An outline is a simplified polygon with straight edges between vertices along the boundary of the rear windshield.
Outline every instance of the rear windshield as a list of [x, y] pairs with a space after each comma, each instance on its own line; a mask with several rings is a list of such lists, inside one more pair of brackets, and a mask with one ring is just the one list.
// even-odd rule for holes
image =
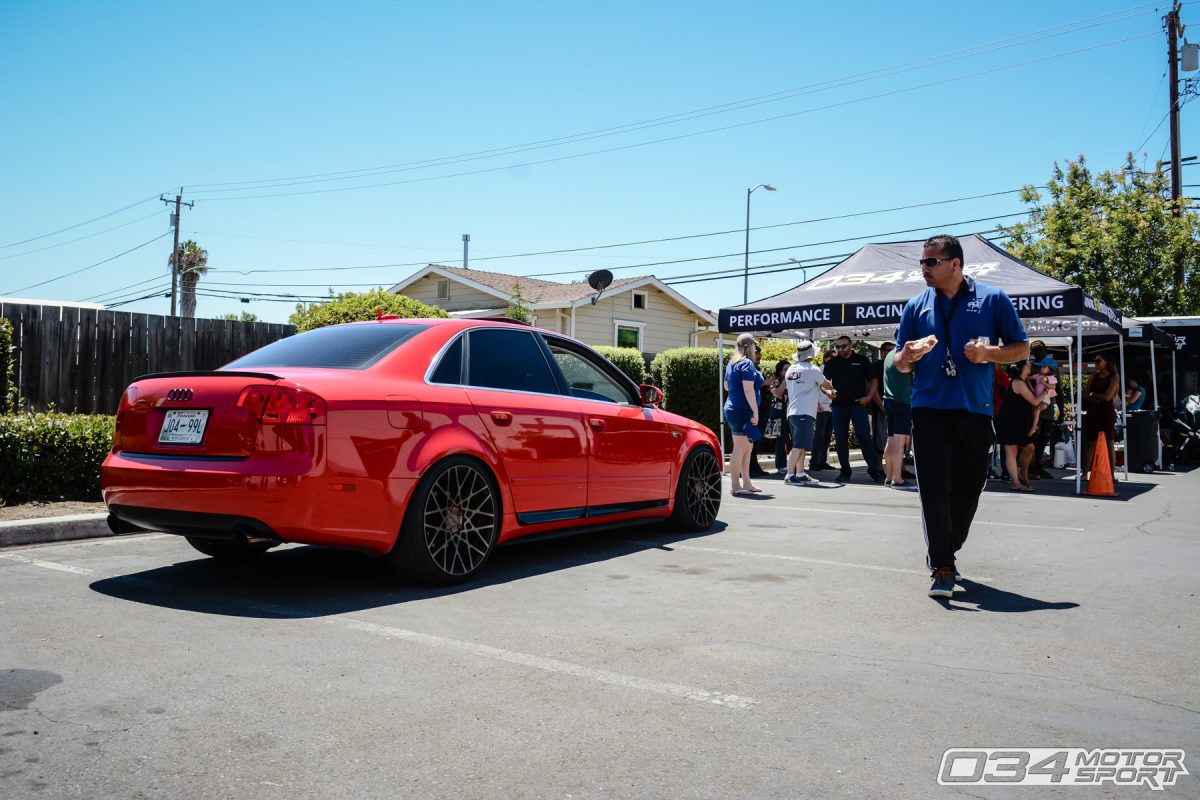
[[428, 329], [428, 325], [398, 324], [368, 324], [364, 325], [344, 325], [317, 329], [280, 340], [246, 355], [222, 368], [229, 370], [268, 367], [306, 367], [362, 370], [372, 365], [415, 335]]

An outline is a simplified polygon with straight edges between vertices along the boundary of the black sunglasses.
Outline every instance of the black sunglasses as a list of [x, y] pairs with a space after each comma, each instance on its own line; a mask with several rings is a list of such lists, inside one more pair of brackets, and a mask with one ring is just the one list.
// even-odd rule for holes
[[936, 267], [941, 262], [954, 260], [951, 258], [940, 258], [928, 257], [920, 259], [918, 263], [923, 267], [930, 268]]
[[847, 349], [851, 347], [851, 345], [847, 344], [837, 344], [835, 345], [836, 349], [841, 350]]

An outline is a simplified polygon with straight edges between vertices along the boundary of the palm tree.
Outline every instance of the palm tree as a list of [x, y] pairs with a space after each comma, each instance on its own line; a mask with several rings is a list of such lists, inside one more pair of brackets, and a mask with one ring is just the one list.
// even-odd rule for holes
[[[201, 276], [207, 272], [207, 251], [203, 249], [193, 240], [189, 239], [180, 245], [178, 271], [180, 275], [180, 316], [189, 318], [195, 316], [196, 304], [195, 288]], [[176, 254], [173, 253], [169, 260], [169, 266], [175, 266]]]

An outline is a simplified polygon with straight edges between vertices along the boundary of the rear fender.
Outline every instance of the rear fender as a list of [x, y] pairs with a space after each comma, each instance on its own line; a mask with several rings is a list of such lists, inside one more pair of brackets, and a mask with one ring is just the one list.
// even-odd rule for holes
[[474, 457], [480, 461], [492, 472], [498, 487], [505, 516], [502, 528], [506, 530], [516, 522], [508, 518], [514, 505], [509, 488], [509, 479], [503, 464], [490, 439], [483, 430], [476, 414], [472, 411], [471, 416], [475, 424], [450, 424], [440, 427], [433, 427], [414, 447], [404, 471], [406, 475], [415, 475], [419, 479], [435, 464], [448, 457], [459, 455]]

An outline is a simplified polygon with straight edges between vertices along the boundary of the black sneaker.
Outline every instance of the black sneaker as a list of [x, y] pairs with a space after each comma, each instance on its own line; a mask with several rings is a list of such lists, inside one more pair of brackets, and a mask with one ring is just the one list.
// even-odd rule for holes
[[820, 462], [822, 463], [810, 464], [807, 471], [824, 471], [832, 469], [832, 466], [824, 462]]
[[842, 469], [839, 473], [839, 478], [841, 482], [846, 482], [850, 480], [852, 475], [852, 470], [848, 469]]
[[933, 572], [932, 579], [932, 584], [929, 590], [928, 595], [935, 598], [952, 598], [954, 590], [954, 570], [950, 568], [939, 568]]
[[868, 473], [873, 480], [877, 482], [884, 482], [886, 478], [886, 473], [882, 470], [876, 469], [874, 470], [869, 470]]

